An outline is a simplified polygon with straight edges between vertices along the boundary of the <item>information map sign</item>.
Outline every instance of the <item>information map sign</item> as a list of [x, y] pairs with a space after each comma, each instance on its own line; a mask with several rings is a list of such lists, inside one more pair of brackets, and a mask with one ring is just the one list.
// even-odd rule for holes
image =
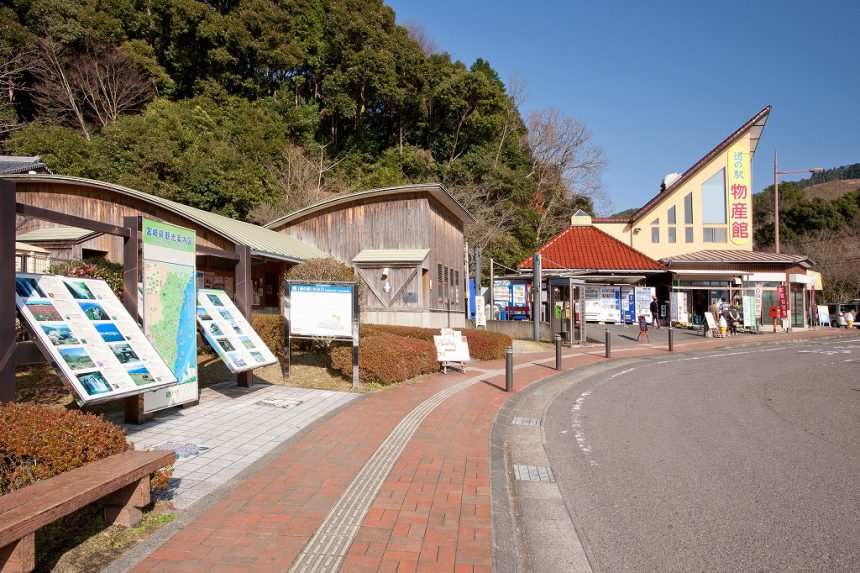
[[353, 284], [310, 284], [290, 283], [288, 305], [290, 324], [291, 337], [300, 336], [335, 338], [353, 338]]
[[49, 360], [75, 392], [79, 404], [90, 404], [137, 394], [147, 391], [174, 385], [178, 380], [105, 281], [93, 279], [18, 273], [16, 277], [16, 304], [21, 316], [35, 336], [37, 344]]
[[196, 342], [196, 237], [195, 231], [142, 217], [143, 298], [141, 315], [143, 319], [144, 332], [177, 378], [179, 385], [166, 391], [151, 392], [144, 395], [144, 412], [151, 412], [198, 399], [197, 351]]
[[277, 362], [277, 358], [263, 342], [224, 290], [200, 289], [197, 296], [197, 320], [207, 340], [231, 372], [238, 373]]

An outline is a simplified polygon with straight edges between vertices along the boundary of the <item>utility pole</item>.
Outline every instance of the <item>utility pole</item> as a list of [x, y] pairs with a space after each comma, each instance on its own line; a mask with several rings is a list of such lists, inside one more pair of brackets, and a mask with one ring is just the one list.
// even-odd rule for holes
[[542, 278], [541, 257], [540, 253], [534, 253], [533, 258], [533, 279], [532, 292], [533, 300], [532, 315], [534, 330], [534, 340], [539, 342], [541, 338], [541, 319], [540, 321]]

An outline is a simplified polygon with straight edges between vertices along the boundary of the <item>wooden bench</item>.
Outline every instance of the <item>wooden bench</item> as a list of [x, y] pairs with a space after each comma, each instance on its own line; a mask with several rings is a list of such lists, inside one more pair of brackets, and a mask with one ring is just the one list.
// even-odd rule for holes
[[175, 461], [175, 452], [159, 452], [127, 451], [91, 463], [0, 497], [0, 572], [31, 572], [35, 566], [35, 531], [93, 502], [106, 498], [105, 518], [108, 523], [129, 527], [137, 523], [142, 515], [141, 509], [150, 503], [150, 475]]

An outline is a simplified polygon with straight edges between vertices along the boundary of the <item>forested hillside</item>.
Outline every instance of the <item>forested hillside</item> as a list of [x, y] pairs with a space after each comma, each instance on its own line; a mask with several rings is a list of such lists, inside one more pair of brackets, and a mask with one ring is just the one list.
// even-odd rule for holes
[[[860, 163], [826, 170], [810, 178], [794, 182], [781, 182], [779, 186], [780, 210], [780, 240], [782, 252], [805, 254], [815, 261], [817, 270], [823, 271], [827, 297], [832, 300], [860, 298], [860, 183], [853, 185], [849, 182], [860, 177]], [[774, 206], [773, 185], [754, 196], [755, 242], [757, 250], [772, 250], [774, 245]]]
[[8, 153], [38, 155], [56, 172], [116, 182], [236, 218], [264, 222], [332, 195], [409, 182], [440, 181], [479, 219], [467, 233], [471, 244], [511, 265], [559, 230], [576, 207], [592, 211], [605, 159], [583, 125], [550, 109], [523, 119], [519, 112], [521, 89], [507, 87], [489, 63], [480, 59], [467, 66], [438, 51], [420, 29], [397, 26], [393, 11], [378, 0], [9, 0], [0, 7], [0, 81], [4, 87], [0, 105], [0, 144]]

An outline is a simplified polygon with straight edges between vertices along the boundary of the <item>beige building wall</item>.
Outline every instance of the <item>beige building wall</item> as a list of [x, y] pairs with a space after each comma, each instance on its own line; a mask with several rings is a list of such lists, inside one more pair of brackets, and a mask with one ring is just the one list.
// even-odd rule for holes
[[[730, 238], [728, 212], [725, 224], [703, 224], [701, 185], [722, 169], [727, 169], [727, 150], [719, 154], [677, 188], [667, 191], [664, 196], [648, 210], [631, 223], [612, 223], [594, 222], [595, 226], [652, 258], [657, 260], [666, 257], [709, 249], [753, 251], [752, 232], [752, 217], [750, 216], [750, 239], [746, 245], [735, 245]], [[717, 242], [705, 241], [705, 229], [722, 229], [726, 240]], [[688, 194], [692, 194], [693, 222], [689, 225], [685, 224], [685, 199]], [[750, 132], [746, 131], [736, 142], [748, 151], [750, 147]], [[668, 223], [669, 209], [675, 208], [676, 222], [673, 226]], [[652, 230], [655, 226], [659, 231], [659, 242], [652, 242]], [[671, 227], [675, 227], [675, 243], [670, 242], [669, 231]], [[692, 242], [687, 242], [686, 227], [692, 227]], [[656, 225], [651, 225], [655, 220], [660, 222]]]

